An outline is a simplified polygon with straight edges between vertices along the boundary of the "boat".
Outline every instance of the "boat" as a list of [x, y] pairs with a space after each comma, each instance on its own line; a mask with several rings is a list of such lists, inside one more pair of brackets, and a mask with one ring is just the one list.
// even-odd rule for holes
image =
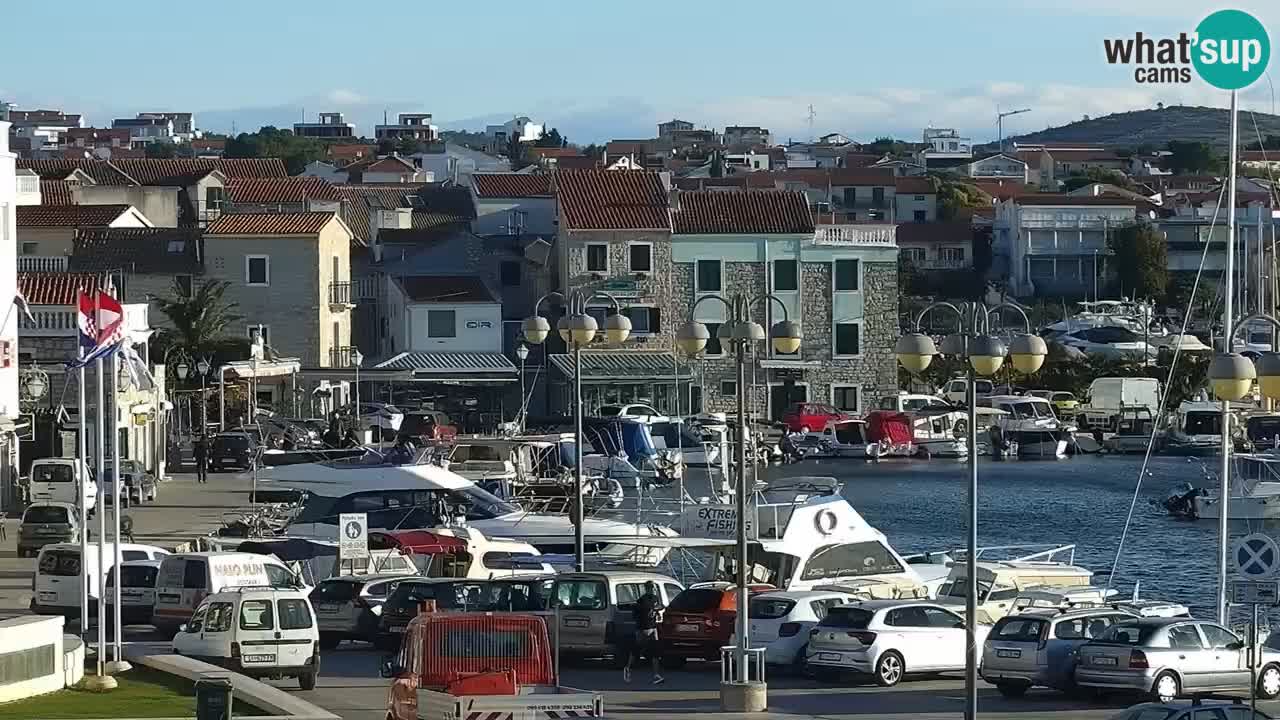
[[[1230, 480], [1228, 518], [1233, 521], [1280, 521], [1280, 454], [1268, 453], [1233, 454], [1233, 474]], [[1174, 491], [1164, 503], [1171, 514], [1189, 519], [1218, 519], [1221, 515], [1221, 488], [1197, 488], [1188, 483]], [[1175, 502], [1175, 498], [1182, 498], [1183, 502]]]
[[616, 481], [626, 488], [636, 488], [642, 485], [667, 485], [678, 479], [682, 469], [677, 456], [678, 451], [659, 451], [655, 445], [648, 422], [630, 417], [611, 416], [595, 418], [583, 418], [583, 434], [592, 451], [583, 453], [583, 470], [599, 474], [609, 480]]
[[1167, 438], [1166, 451], [1172, 455], [1199, 457], [1219, 455], [1221, 447], [1221, 408], [1220, 404], [1202, 400], [1189, 400], [1181, 403], [1175, 413]]
[[878, 410], [866, 414], [866, 434], [867, 438], [866, 457], [873, 459], [889, 457], [909, 457], [916, 453], [914, 438], [913, 422], [911, 416], [902, 412]]
[[841, 418], [828, 421], [822, 433], [824, 444], [829, 450], [831, 457], [842, 457], [867, 458], [871, 457], [868, 451], [869, 445], [867, 437], [867, 421], [861, 418]]
[[[1093, 573], [1088, 569], [1071, 563], [1039, 558], [1044, 554], [1011, 560], [993, 561], [980, 559], [975, 563], [979, 593], [976, 604], [979, 624], [990, 624], [1015, 611], [1015, 602], [1020, 595], [1033, 588], [1039, 590], [1081, 590], [1090, 586]], [[937, 593], [937, 601], [963, 614], [967, 602], [968, 572], [967, 563], [956, 561], [951, 563], [948, 577]], [[1059, 552], [1072, 546], [1053, 549]]]
[[1245, 415], [1243, 436], [1237, 439], [1237, 446], [1242, 452], [1265, 451], [1280, 451], [1280, 413], [1259, 411]]
[[1103, 441], [1103, 446], [1108, 452], [1120, 454], [1144, 454], [1149, 448], [1158, 452], [1163, 445], [1164, 435], [1157, 430], [1157, 424], [1150, 409], [1143, 405], [1131, 407], [1122, 407], [1116, 415], [1113, 433]]
[[968, 447], [966, 437], [968, 418], [968, 412], [948, 406], [944, 408], [933, 407], [907, 412], [912, 421], [913, 441], [917, 454], [926, 457], [953, 458], [963, 458], [968, 456]]
[[1003, 411], [1003, 415], [993, 417], [988, 435], [992, 452], [998, 457], [1009, 455], [1025, 458], [1048, 458], [1065, 457], [1076, 428], [1059, 420], [1048, 401], [1038, 397], [1011, 395], [992, 395], [978, 400], [981, 406]]
[[1056, 339], [1056, 336], [1099, 327], [1119, 327], [1138, 334], [1148, 333], [1153, 336], [1161, 336], [1167, 334], [1166, 329], [1157, 323], [1153, 329], [1154, 308], [1151, 304], [1123, 299], [1117, 300], [1083, 301], [1079, 303], [1080, 309], [1076, 314], [1062, 321], [1046, 326], [1041, 332], [1049, 339]]

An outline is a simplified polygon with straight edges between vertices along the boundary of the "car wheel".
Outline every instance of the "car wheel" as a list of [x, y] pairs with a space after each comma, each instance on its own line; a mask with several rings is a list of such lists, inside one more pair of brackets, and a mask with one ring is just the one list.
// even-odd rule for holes
[[1171, 672], [1162, 672], [1155, 680], [1153, 684], [1151, 693], [1153, 701], [1161, 703], [1167, 703], [1172, 701], [1177, 698], [1180, 693], [1180, 683], [1176, 675]]
[[301, 690], [307, 691], [314, 690], [316, 686], [318, 671], [309, 671], [299, 676], [299, 685]]
[[338, 635], [329, 633], [322, 633], [320, 636], [320, 648], [326, 650], [332, 650], [338, 647], [342, 639]]
[[878, 658], [875, 668], [875, 679], [877, 684], [883, 687], [891, 687], [897, 685], [902, 679], [905, 672], [905, 668], [902, 656], [895, 651], [886, 651]]
[[794, 675], [799, 676], [805, 675], [807, 654], [807, 643], [800, 647], [793, 659], [791, 669]]
[[1273, 699], [1280, 695], [1280, 666], [1272, 665], [1268, 665], [1263, 668], [1258, 678], [1258, 682], [1257, 691], [1258, 695], [1266, 699]]
[[997, 689], [1002, 696], [1008, 698], [1014, 698], [1023, 697], [1029, 688], [1029, 685], [1022, 683], [1014, 683], [1006, 682], [1004, 683], [996, 683]]

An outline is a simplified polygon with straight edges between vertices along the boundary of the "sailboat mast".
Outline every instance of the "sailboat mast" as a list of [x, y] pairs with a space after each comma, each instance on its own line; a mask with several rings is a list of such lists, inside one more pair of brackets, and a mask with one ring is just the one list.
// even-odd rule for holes
[[[1230, 106], [1229, 157], [1227, 196], [1227, 236], [1225, 266], [1224, 312], [1223, 316], [1224, 342], [1223, 353], [1232, 353], [1233, 339], [1234, 260], [1236, 236], [1236, 182], [1238, 118], [1237, 91], [1232, 89]], [[1228, 620], [1228, 589], [1227, 558], [1229, 543], [1228, 517], [1230, 493], [1230, 483], [1229, 479], [1231, 446], [1229, 401], [1221, 400], [1221, 416], [1222, 454], [1219, 472], [1220, 494], [1218, 571], [1219, 575], [1218, 600], [1218, 622], [1226, 626]]]

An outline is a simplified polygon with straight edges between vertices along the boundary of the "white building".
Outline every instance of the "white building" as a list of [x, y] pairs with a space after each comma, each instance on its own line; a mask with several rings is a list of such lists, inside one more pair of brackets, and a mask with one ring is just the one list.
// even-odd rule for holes
[[496, 296], [478, 276], [421, 276], [391, 277], [387, 279], [388, 306], [394, 309], [389, 330], [396, 350], [407, 352], [503, 353], [503, 329], [501, 305]]
[[399, 113], [397, 124], [381, 124], [375, 125], [375, 139], [380, 141], [385, 140], [393, 140], [410, 139], [426, 143], [435, 142], [439, 137], [439, 127], [432, 124], [432, 113]]
[[16, 209], [21, 197], [33, 195], [39, 203], [39, 177], [25, 172], [20, 179], [24, 186], [19, 189], [19, 179], [16, 170], [16, 155], [9, 151], [9, 135], [10, 123], [0, 121], [0, 304], [6, 308], [0, 330], [0, 430], [4, 430], [0, 440], [4, 447], [3, 457], [0, 457], [0, 467], [4, 466], [3, 459], [16, 452], [16, 439], [13, 435], [13, 424], [19, 414], [17, 353], [17, 329], [20, 312], [12, 306], [16, 293], [17, 246]]
[[486, 126], [485, 133], [489, 139], [488, 150], [493, 153], [504, 153], [508, 143], [513, 135], [517, 135], [520, 143], [533, 142], [541, 138], [545, 131], [545, 124], [533, 123], [528, 116], [519, 116], [502, 124]]
[[1075, 196], [1059, 194], [1026, 194], [998, 204], [994, 223], [993, 252], [996, 262], [993, 269], [1006, 271], [1010, 293], [1021, 297], [1037, 295], [1063, 296], [1082, 295], [1092, 290], [1094, 277], [1106, 278], [1105, 262], [1109, 234], [1136, 221], [1137, 207], [1133, 199], [1107, 196]]
[[1028, 168], [1027, 163], [1017, 158], [1002, 154], [997, 154], [976, 160], [966, 166], [969, 176], [978, 179], [1011, 180], [1021, 183], [1028, 183]]

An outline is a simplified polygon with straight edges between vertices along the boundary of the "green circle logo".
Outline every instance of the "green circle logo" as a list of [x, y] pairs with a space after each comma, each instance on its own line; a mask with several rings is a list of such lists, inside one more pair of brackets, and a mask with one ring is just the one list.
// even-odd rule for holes
[[1204, 81], [1220, 89], [1237, 90], [1245, 88], [1260, 78], [1267, 67], [1270, 53], [1269, 37], [1263, 25], [1251, 14], [1238, 10], [1220, 10], [1204, 18], [1197, 27], [1192, 61], [1197, 72]]

